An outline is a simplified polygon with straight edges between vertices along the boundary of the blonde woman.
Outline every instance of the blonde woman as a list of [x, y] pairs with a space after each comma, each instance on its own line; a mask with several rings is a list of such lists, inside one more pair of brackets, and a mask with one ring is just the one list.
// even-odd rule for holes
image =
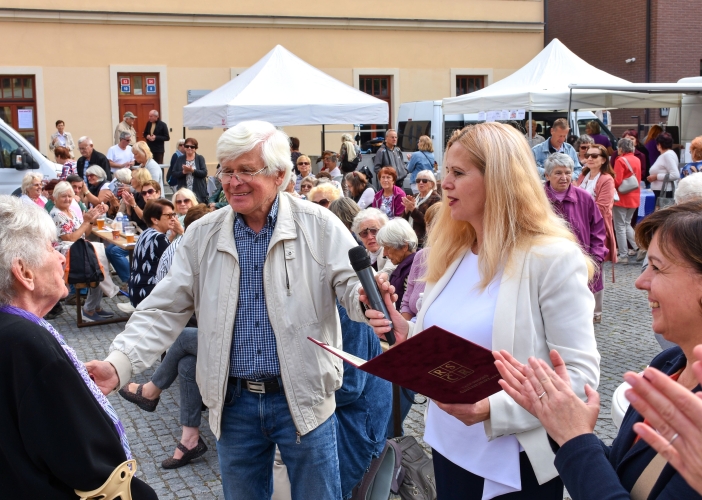
[[163, 173], [159, 164], [154, 160], [153, 155], [147, 143], [143, 141], [139, 141], [132, 148], [132, 152], [134, 155], [135, 160], [139, 167], [147, 169], [151, 176], [152, 180], [156, 180], [160, 184], [162, 193], [164, 192], [163, 179]]
[[307, 196], [308, 200], [323, 207], [329, 208], [330, 203], [340, 198], [340, 190], [330, 183], [319, 183], [316, 187], [312, 188]]
[[417, 151], [411, 154], [408, 154], [409, 163], [407, 169], [411, 176], [411, 182], [410, 187], [415, 195], [419, 193], [416, 180], [419, 173], [426, 170], [433, 173], [435, 160], [433, 152], [433, 144], [431, 138], [428, 136], [424, 135], [419, 137]]
[[23, 178], [21, 186], [21, 199], [24, 204], [36, 204], [44, 209], [48, 199], [42, 195], [42, 190], [43, 176], [35, 173], [28, 173]]
[[194, 193], [190, 190], [186, 188], [180, 188], [173, 196], [173, 201], [178, 218], [178, 220], [184, 225], [184, 219], [189, 209], [199, 204]]
[[[406, 320], [392, 308], [394, 290], [384, 272], [376, 277], [388, 308], [398, 343], [431, 326], [438, 326], [491, 350], [504, 349], [523, 362], [532, 356], [549, 361], [549, 350], [556, 347], [562, 354], [575, 391], [584, 399], [584, 383], [596, 388], [599, 380], [599, 360], [591, 317], [595, 299], [587, 287], [594, 268], [565, 222], [553, 212], [534, 167], [533, 156], [526, 141], [514, 128], [498, 123], [482, 123], [455, 133], [447, 147], [443, 202], [435, 223], [442, 230], [430, 232], [425, 294], [415, 324]], [[509, 499], [562, 500], [563, 485], [553, 464], [554, 458], [545, 430], [536, 419], [502, 391], [472, 405], [429, 403], [424, 439], [432, 448], [438, 495], [441, 500], [495, 498], [510, 494]], [[383, 336], [390, 328], [380, 312], [369, 310], [365, 313], [378, 335]]]
[[152, 180], [150, 173], [147, 169], [138, 169], [132, 172], [131, 183], [132, 191], [124, 190], [122, 196], [122, 204], [119, 209], [128, 216], [130, 221], [135, 222], [139, 228], [143, 231], [147, 229], [146, 223], [142, 220], [142, 216], [146, 201], [141, 194], [141, 188], [148, 182]]

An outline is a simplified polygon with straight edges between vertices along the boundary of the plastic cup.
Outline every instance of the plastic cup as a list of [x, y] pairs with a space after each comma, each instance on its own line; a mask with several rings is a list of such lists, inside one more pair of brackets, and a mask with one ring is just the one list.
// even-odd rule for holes
[[118, 240], [120, 236], [120, 230], [117, 229], [113, 229], [112, 232], [113, 240]]
[[97, 218], [97, 226], [98, 230], [103, 230], [105, 226], [105, 220], [104, 216]]
[[125, 233], [125, 237], [128, 244], [134, 243], [135, 241], [135, 233], [134, 229], [130, 227], [126, 229]]

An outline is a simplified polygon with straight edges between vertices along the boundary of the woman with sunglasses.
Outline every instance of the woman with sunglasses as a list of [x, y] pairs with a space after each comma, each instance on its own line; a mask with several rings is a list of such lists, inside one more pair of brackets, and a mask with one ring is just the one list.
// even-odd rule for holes
[[[148, 221], [149, 227], [138, 239], [133, 253], [131, 273], [129, 283], [130, 302], [135, 309], [140, 302], [150, 294], [157, 282], [156, 278], [159, 261], [162, 255], [174, 238], [183, 234], [183, 227], [178, 221], [174, 206], [169, 200], [157, 198], [152, 200], [148, 200], [143, 211], [143, 220]], [[171, 235], [170, 239], [166, 235], [167, 231]], [[148, 182], [158, 185], [154, 180]], [[145, 184], [142, 189], [146, 188], [149, 184]]]
[[432, 170], [422, 170], [415, 179], [418, 192], [417, 196], [408, 196], [401, 199], [405, 209], [403, 217], [410, 223], [418, 238], [420, 248], [424, 247], [427, 230], [424, 216], [427, 210], [436, 203], [441, 201], [441, 196], [436, 190], [436, 180]]
[[321, 183], [309, 191], [308, 200], [325, 208], [329, 208], [330, 203], [340, 198], [340, 194], [338, 189], [330, 183]]
[[208, 201], [207, 190], [207, 169], [204, 157], [196, 153], [198, 146], [198, 141], [193, 138], [186, 138], [184, 145], [185, 154], [177, 159], [174, 165], [172, 173], [172, 178], [177, 180], [177, 189], [186, 188], [194, 192], [199, 203], [205, 203]]
[[[614, 171], [609, 162], [609, 156], [606, 148], [602, 145], [592, 144], [586, 153], [586, 163], [579, 178], [575, 184], [585, 190], [592, 196], [604, 220], [606, 234], [605, 239], [605, 246], [609, 253], [603, 261], [611, 261], [614, 265], [617, 261], [617, 252], [616, 241], [613, 224], [613, 210], [615, 190]], [[593, 294], [596, 301], [593, 319], [593, 323], [600, 323], [602, 314], [603, 289]], [[599, 279], [600, 268], [594, 278], [593, 282]]]
[[199, 204], [195, 195], [192, 191], [186, 188], [182, 188], [175, 192], [173, 199], [175, 210], [177, 214], [179, 222], [183, 225], [185, 216], [191, 208]]
[[302, 181], [306, 179], [313, 180], [316, 178], [311, 172], [311, 161], [309, 157], [305, 155], [299, 155], [296, 161], [296, 166], [299, 173], [296, 177], [295, 187], [295, 191], [301, 194], [305, 193], [300, 193], [301, 185]]
[[389, 274], [393, 271], [395, 267], [392, 262], [383, 255], [383, 249], [378, 242], [376, 238], [379, 231], [389, 221], [384, 212], [375, 208], [366, 208], [358, 213], [355, 217], [352, 224], [351, 229], [361, 240], [363, 245], [368, 252], [371, 259], [371, 265], [377, 271], [383, 271]]
[[143, 232], [148, 227], [141, 217], [146, 201], [141, 194], [142, 187], [148, 182], [152, 180], [150, 173], [145, 169], [138, 169], [132, 172], [131, 183], [131, 189], [123, 189], [122, 194], [122, 203], [119, 210], [126, 214], [130, 221], [135, 223]]
[[584, 166], [586, 162], [586, 155], [590, 145], [595, 144], [594, 140], [588, 134], [582, 134], [577, 140], [574, 145], [574, 147], [576, 150], [580, 164]]
[[317, 182], [315, 179], [310, 179], [311, 176], [306, 177], [300, 184], [300, 188], [299, 192], [301, 199], [307, 200], [310, 191], [316, 186]]

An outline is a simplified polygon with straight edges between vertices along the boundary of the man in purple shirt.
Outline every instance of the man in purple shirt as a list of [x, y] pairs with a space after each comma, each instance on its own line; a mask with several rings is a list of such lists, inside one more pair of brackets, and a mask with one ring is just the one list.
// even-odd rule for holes
[[601, 271], [601, 265], [608, 253], [605, 243], [605, 230], [604, 221], [593, 199], [588, 192], [576, 186], [571, 185], [573, 165], [572, 159], [568, 155], [561, 153], [554, 153], [548, 157], [544, 163], [544, 175], [546, 179], [545, 190], [555, 212], [567, 221], [581, 246], [595, 262], [597, 269], [594, 277], [589, 284], [590, 289], [593, 293], [596, 300], [593, 321], [597, 323], [601, 322], [603, 290], [604, 286]]

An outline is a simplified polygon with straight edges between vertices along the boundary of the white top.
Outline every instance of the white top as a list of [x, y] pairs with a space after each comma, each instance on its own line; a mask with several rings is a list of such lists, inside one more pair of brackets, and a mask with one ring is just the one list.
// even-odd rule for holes
[[161, 168], [157, 162], [153, 159], [151, 159], [142, 167], [148, 170], [153, 180], [155, 180], [160, 184], [162, 196], [164, 196], [163, 173]]
[[373, 187], [368, 187], [362, 194], [360, 198], [357, 203], [360, 209], [362, 210], [368, 207], [372, 204], [375, 194]]
[[[666, 174], [669, 174], [669, 180], [675, 181], [680, 178], [678, 157], [673, 150], [668, 150], [658, 157], [658, 158], [650, 168], [649, 175], [656, 175], [657, 179], [651, 182], [651, 190], [661, 190], [663, 186], [663, 182]], [[669, 181], [666, 191], [672, 191], [672, 187]]]
[[342, 176], [342, 173], [338, 166], [329, 172], [333, 179], [337, 177]]
[[[111, 161], [118, 164], [122, 164], [135, 160], [132, 152], [132, 148], [129, 144], [123, 151], [118, 145], [112, 145], [108, 150], [106, 157]], [[112, 168], [113, 172], [118, 169]]]
[[[520, 444], [514, 435], [506, 435], [488, 442], [483, 423], [468, 426], [442, 410], [432, 401], [429, 406], [426, 420], [424, 440], [453, 463], [472, 473], [484, 478], [483, 500], [491, 499], [497, 496], [521, 490], [521, 482], [519, 458]], [[468, 250], [447, 285], [425, 312], [424, 329], [435, 325], [491, 350], [493, 345], [492, 332], [501, 278], [500, 273], [484, 292], [477, 288], [480, 278], [477, 256]], [[454, 313], [461, 310], [461, 314]]]
[[588, 172], [585, 176], [580, 186], [580, 188], [584, 189], [590, 194], [593, 199], [595, 198], [595, 188], [601, 173], [599, 173], [591, 180], [590, 177], [591, 172]]

